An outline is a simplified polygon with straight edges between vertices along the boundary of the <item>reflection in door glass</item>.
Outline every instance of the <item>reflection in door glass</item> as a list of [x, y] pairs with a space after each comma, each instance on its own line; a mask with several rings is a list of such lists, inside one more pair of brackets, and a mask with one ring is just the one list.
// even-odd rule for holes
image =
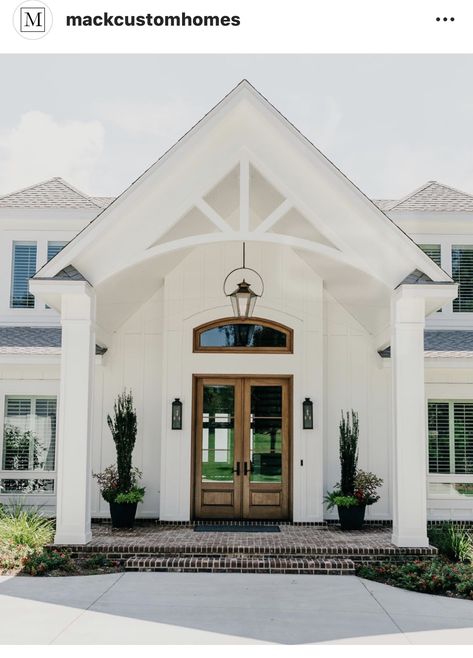
[[250, 448], [251, 470], [250, 478], [252, 482], [281, 482], [282, 470], [282, 386], [251, 386]]
[[202, 481], [209, 482], [233, 482], [234, 449], [234, 385], [205, 385], [203, 392], [202, 431]]

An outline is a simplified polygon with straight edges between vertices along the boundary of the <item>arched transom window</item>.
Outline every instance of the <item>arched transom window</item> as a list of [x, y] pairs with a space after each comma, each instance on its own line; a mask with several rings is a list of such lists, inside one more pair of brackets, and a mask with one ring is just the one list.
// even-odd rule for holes
[[293, 353], [293, 333], [291, 329], [281, 324], [258, 318], [253, 318], [245, 320], [234, 318], [226, 318], [202, 325], [194, 329], [194, 352], [243, 352], [266, 353]]

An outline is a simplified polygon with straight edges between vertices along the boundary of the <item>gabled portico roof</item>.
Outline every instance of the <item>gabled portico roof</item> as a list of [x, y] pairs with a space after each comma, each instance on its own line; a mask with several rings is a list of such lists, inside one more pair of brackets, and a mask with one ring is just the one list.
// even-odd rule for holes
[[293, 249], [323, 278], [328, 291], [373, 333], [381, 332], [389, 321], [389, 304], [392, 290], [415, 270], [434, 282], [451, 282], [450, 277], [438, 266], [247, 81], [242, 81], [180, 140], [112, 203], [53, 259], [36, 274], [35, 279], [50, 279], [71, 265], [96, 289], [99, 321], [110, 330], [119, 325], [160, 286], [163, 279], [191, 250], [203, 245], [228, 242], [258, 242], [283, 245]]

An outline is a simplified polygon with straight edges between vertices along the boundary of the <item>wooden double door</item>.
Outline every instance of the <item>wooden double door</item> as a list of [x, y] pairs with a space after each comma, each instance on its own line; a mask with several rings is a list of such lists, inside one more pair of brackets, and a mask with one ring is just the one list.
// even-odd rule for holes
[[288, 378], [264, 377], [197, 377], [195, 391], [194, 478], [194, 514], [196, 518], [233, 519], [288, 519], [290, 512], [290, 432], [291, 382]]

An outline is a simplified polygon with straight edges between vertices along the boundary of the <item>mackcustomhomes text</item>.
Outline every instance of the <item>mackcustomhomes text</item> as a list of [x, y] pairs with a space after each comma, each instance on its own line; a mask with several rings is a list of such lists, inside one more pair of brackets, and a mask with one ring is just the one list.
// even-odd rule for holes
[[69, 27], [229, 27], [240, 26], [240, 16], [216, 15], [191, 15], [184, 12], [173, 15], [154, 15], [150, 14], [142, 15], [116, 15], [105, 12], [103, 14], [91, 15], [70, 15], [66, 16], [66, 25]]

